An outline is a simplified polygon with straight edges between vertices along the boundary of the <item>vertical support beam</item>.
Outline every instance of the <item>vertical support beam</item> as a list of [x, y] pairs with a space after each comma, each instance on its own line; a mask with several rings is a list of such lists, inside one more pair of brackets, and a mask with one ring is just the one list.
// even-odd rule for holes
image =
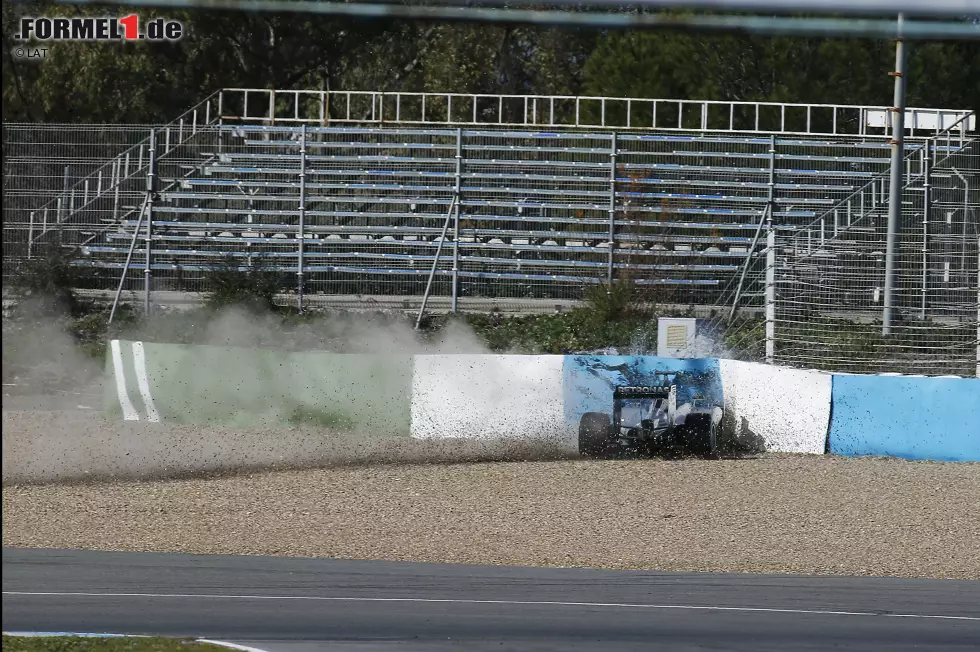
[[120, 204], [120, 191], [121, 179], [120, 170], [121, 172], [122, 159], [117, 157], [113, 163], [112, 180], [112, 185], [114, 190], [113, 207], [113, 220], [118, 220]]
[[458, 308], [459, 270], [459, 249], [460, 227], [461, 180], [463, 151], [462, 144], [462, 128], [457, 128], [456, 149], [456, 163], [453, 207], [454, 205], [454, 233], [452, 279], [452, 289], [451, 312], [456, 313]]
[[767, 234], [765, 285], [765, 348], [766, 364], [775, 364], [775, 336], [776, 302], [775, 272], [776, 264], [776, 246], [775, 231], [770, 228]]
[[776, 310], [776, 285], [775, 281], [776, 261], [776, 235], [773, 227], [775, 202], [776, 156], [776, 150], [775, 135], [770, 135], [770, 166], [768, 186], [768, 197], [766, 231], [767, 237], [765, 279], [765, 336], [766, 364], [775, 364], [775, 332]]
[[929, 227], [931, 211], [931, 163], [932, 141], [928, 139], [925, 143], [925, 155], [923, 162], [924, 184], [923, 182], [924, 198], [923, 202], [922, 268], [920, 318], [925, 320], [927, 308], [928, 280], [928, 249]]
[[976, 359], [976, 377], [980, 379], [980, 238], [978, 238], [978, 261], [977, 284], [977, 336]]
[[616, 184], [617, 162], [618, 144], [616, 131], [611, 133], [610, 159], [609, 198], [608, 219], [609, 243], [608, 258], [607, 281], [610, 291], [615, 278], [614, 272], [615, 226], [616, 198]]
[[305, 228], [306, 180], [306, 127], [305, 123], [301, 125], [299, 152], [299, 200], [298, 239], [297, 278], [297, 303], [298, 311], [302, 313], [303, 309], [304, 280]]
[[34, 221], [35, 211], [30, 211], [29, 224], [29, 229], [27, 245], [27, 257], [29, 261], [32, 257], [32, 250], [34, 235]]
[[146, 220], [146, 234], [144, 280], [144, 315], [149, 318], [151, 311], [151, 294], [152, 272], [151, 268], [152, 254], [152, 232], [153, 210], [156, 181], [156, 134], [155, 129], [150, 130], [147, 179]]
[[906, 91], [906, 46], [901, 33], [905, 15], [899, 13], [898, 22], [898, 38], [896, 44], [896, 70], [890, 74], [895, 78], [893, 107], [889, 108], [892, 115], [891, 164], [885, 267], [884, 302], [882, 320], [882, 335], [891, 335], [893, 326], [898, 265], [904, 165], [904, 126]]
[[58, 246], [62, 246], [63, 228], [63, 224], [67, 219], [70, 213], [69, 206], [69, 165], [65, 165], [63, 173], [63, 192], [58, 205], [58, 210], [56, 239]]
[[60, 213], [58, 218], [59, 222], [63, 222], [66, 217], [68, 203], [69, 189], [69, 165], [65, 165], [63, 172], [63, 195], [64, 199], [62, 203], [63, 211]]
[[970, 190], [969, 177], [964, 176], [963, 179], [964, 184], [963, 219], [961, 254], [961, 268], [964, 280], [965, 281], [967, 277], [967, 261], [966, 257], [968, 229], [967, 228], [970, 221], [971, 212], [969, 199], [970, 195]]

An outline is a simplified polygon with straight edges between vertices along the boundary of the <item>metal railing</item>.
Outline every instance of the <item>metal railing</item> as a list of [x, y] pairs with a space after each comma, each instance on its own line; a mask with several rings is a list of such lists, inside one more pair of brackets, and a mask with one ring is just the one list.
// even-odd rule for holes
[[[215, 93], [182, 114], [166, 125], [146, 127], [146, 137], [70, 184], [66, 183], [60, 193], [30, 210], [30, 221], [26, 255], [30, 257], [35, 245], [45, 240], [49, 233], [60, 233], [60, 226], [71, 221], [77, 214], [97, 209], [101, 203], [111, 202], [112, 206], [110, 224], [130, 216], [137, 207], [124, 205], [129, 186], [141, 187], [149, 170], [150, 131], [158, 131], [160, 136], [158, 156], [166, 156], [174, 149], [196, 136], [200, 129], [216, 122], [218, 118], [216, 110], [219, 93]], [[79, 126], [71, 125], [72, 129], [79, 130]]]
[[[790, 135], [881, 135], [888, 124], [888, 107], [848, 105], [607, 97], [595, 96], [501, 95], [479, 94], [357, 91], [282, 90], [230, 88], [218, 92], [218, 110], [222, 123], [233, 122], [274, 125], [307, 124], [323, 126], [353, 124], [440, 126], [444, 125], [645, 130], [666, 131], [735, 132]], [[956, 122], [964, 133], [976, 130], [975, 116], [964, 122], [958, 122], [969, 110], [908, 108], [905, 123], [913, 136], [941, 132]]]

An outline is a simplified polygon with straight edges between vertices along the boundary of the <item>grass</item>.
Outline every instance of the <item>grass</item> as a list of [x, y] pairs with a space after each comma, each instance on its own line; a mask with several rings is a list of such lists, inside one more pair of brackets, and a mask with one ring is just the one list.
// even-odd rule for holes
[[109, 637], [49, 636], [39, 637], [11, 636], [3, 635], [2, 640], [2, 649], [6, 652], [167, 652], [177, 651], [186, 652], [200, 651], [204, 652], [228, 649], [212, 644], [198, 642], [193, 639], [154, 637]]

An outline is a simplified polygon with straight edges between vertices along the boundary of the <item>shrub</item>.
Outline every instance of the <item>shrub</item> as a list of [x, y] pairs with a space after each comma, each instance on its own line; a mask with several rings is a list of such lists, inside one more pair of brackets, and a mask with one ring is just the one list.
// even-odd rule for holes
[[274, 298], [286, 285], [286, 274], [268, 269], [260, 262], [247, 266], [240, 266], [234, 256], [228, 256], [219, 264], [206, 273], [205, 280], [214, 289], [208, 294], [207, 307], [216, 309], [234, 305], [261, 312], [277, 310]]
[[33, 309], [48, 314], [66, 314], [76, 316], [84, 312], [86, 306], [77, 297], [75, 289], [83, 283], [90, 274], [90, 270], [71, 264], [78, 256], [77, 249], [63, 247], [53, 243], [40, 246], [37, 254], [30, 259], [25, 260], [16, 266], [11, 281], [10, 287], [19, 303], [29, 301]]

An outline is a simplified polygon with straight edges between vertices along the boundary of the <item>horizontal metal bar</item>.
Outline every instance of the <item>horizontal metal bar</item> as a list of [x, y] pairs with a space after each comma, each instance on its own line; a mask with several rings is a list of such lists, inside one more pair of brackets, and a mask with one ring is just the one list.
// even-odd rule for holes
[[[600, 255], [604, 257], [608, 255], [608, 248], [586, 245], [553, 245], [513, 242], [527, 238], [511, 238], [512, 242], [508, 243], [474, 242], [468, 240], [469, 236], [463, 236], [458, 245], [460, 249], [509, 251], [519, 255], [527, 253], [567, 253], [583, 255]], [[161, 235], [152, 236], [152, 242], [203, 242], [219, 244], [256, 244], [280, 245], [288, 244], [290, 240], [266, 237], [230, 236], [199, 236]], [[685, 257], [690, 258], [694, 252], [699, 258], [745, 258], [751, 254], [747, 251], [696, 251], [661, 249], [657, 250], [625, 249], [616, 252], [631, 256]], [[418, 240], [373, 240], [358, 242], [357, 246], [374, 247], [381, 246], [405, 249], [438, 247], [438, 241]], [[353, 241], [315, 238], [306, 238], [306, 247], [311, 249], [319, 247], [350, 247]], [[131, 241], [133, 235], [125, 233], [108, 234], [108, 240]], [[587, 242], [587, 240], [576, 240], [562, 238], [568, 242]], [[756, 251], [752, 256], [761, 255]]]
[[306, 2], [302, 0], [57, 0], [61, 4], [91, 4], [178, 8], [219, 9], [245, 11], [346, 16], [362, 18], [391, 18], [573, 27], [590, 27], [610, 29], [691, 29], [716, 32], [773, 35], [864, 37], [888, 39], [957, 39], [980, 40], [980, 32], [972, 24], [961, 22], [920, 22], [904, 21], [900, 26], [892, 20], [784, 18], [768, 16], [653, 14], [555, 11], [360, 3]]
[[[537, 275], [509, 273], [474, 272], [461, 270], [457, 272], [459, 277], [472, 278], [502, 279], [549, 282], [563, 282], [597, 284], [604, 282], [604, 277], [592, 277], [557, 275]], [[304, 268], [308, 273], [327, 272], [387, 276], [421, 276], [430, 274], [430, 270], [390, 269], [364, 268], [339, 266], [310, 265]], [[694, 285], [715, 286], [720, 285], [720, 281], [712, 279], [679, 280], [665, 279], [638, 279], [634, 281], [637, 285]], [[222, 266], [200, 265], [174, 265], [153, 263], [150, 270], [162, 270], [207, 271], [226, 268]], [[111, 269], [123, 269], [125, 263], [80, 260], [73, 263], [78, 266]], [[295, 266], [269, 266], [266, 271], [281, 272], [295, 272]], [[129, 270], [143, 270], [145, 265], [141, 263], [130, 263]], [[442, 276], [453, 275], [453, 270], [437, 269], [435, 273]], [[250, 271], [250, 267], [238, 266], [237, 271]]]
[[[726, 11], [738, 11], [793, 14], [798, 12], [813, 13], [895, 16], [900, 13], [930, 17], [947, 16], [960, 18], [980, 11], [973, 0], [931, 0], [927, 5], [917, 0], [798, 0], [633, 0], [629, 5], [650, 8], [676, 9], [681, 8]], [[529, 1], [511, 0], [434, 0], [434, 4], [477, 6], [482, 5], [499, 5], [516, 6], [537, 4]], [[553, 6], [598, 7], [603, 6], [622, 7], [622, 0], [551, 0], [547, 4]]]

